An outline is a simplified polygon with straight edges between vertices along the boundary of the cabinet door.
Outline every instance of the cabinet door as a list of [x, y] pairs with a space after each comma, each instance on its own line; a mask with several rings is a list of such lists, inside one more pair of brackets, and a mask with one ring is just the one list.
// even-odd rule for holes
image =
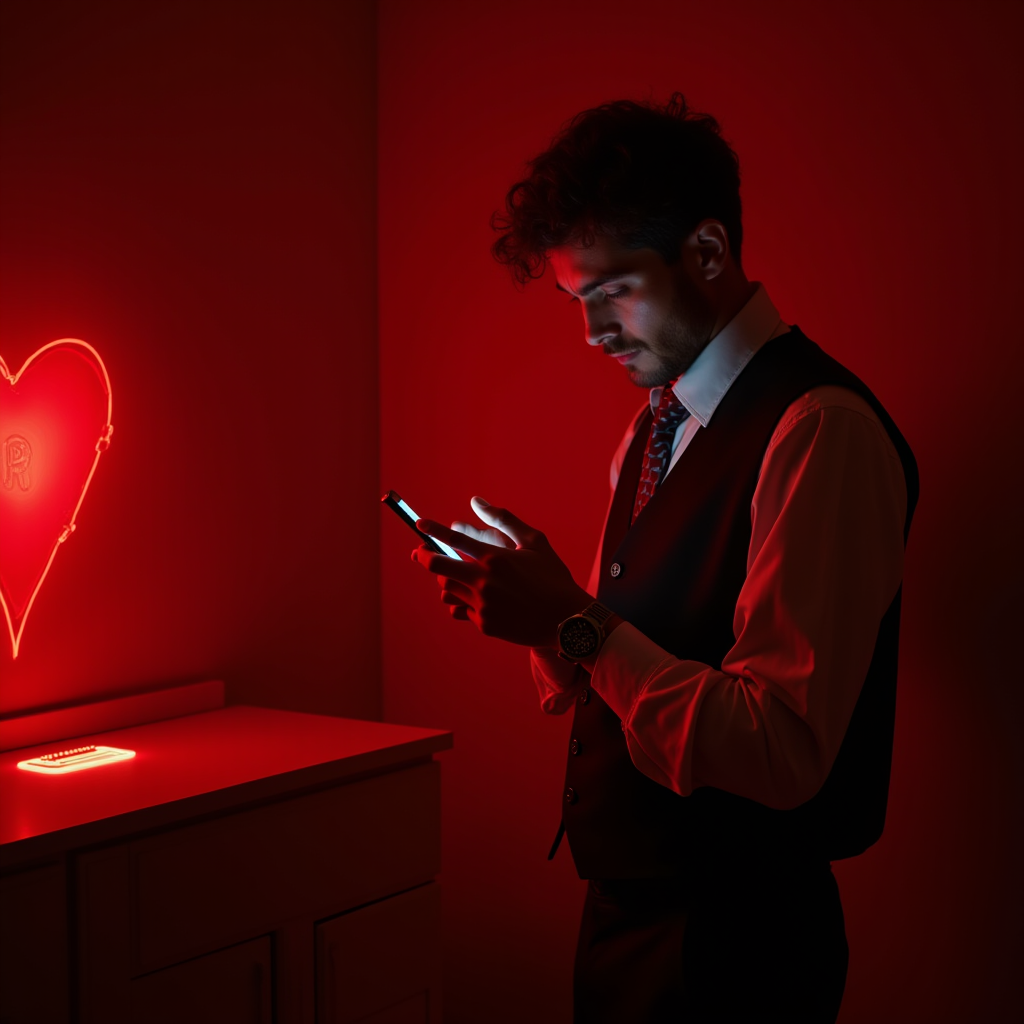
[[306, 915], [312, 921], [428, 882], [440, 868], [440, 767], [430, 762], [333, 787], [141, 839], [130, 843], [131, 902], [133, 927], [130, 974], [139, 976], [274, 930], [282, 923]]
[[272, 1020], [271, 997], [271, 938], [267, 936], [194, 959], [133, 980], [130, 986], [131, 1019], [152, 1024], [269, 1024]]
[[65, 872], [63, 863], [0, 877], [0, 1024], [66, 1024], [69, 1018]]
[[317, 989], [317, 1024], [434, 1024], [440, 1023], [440, 888], [435, 882], [317, 924], [316, 935]]

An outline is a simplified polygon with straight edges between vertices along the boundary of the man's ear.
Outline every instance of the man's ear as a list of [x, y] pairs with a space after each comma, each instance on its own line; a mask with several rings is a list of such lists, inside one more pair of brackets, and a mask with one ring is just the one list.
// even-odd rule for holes
[[722, 273], [731, 255], [727, 230], [719, 220], [707, 219], [698, 224], [686, 241], [692, 252], [694, 260], [693, 269], [705, 280], [710, 281]]

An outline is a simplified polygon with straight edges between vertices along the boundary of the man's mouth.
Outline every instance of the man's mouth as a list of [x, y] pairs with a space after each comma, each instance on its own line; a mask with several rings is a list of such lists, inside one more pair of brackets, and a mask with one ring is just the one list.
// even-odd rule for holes
[[609, 352], [608, 354], [622, 365], [628, 364], [642, 351], [639, 347], [621, 352]]

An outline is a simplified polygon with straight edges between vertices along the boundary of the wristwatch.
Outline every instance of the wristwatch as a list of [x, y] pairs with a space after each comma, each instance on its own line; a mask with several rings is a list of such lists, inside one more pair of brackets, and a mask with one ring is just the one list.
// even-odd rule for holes
[[575, 663], [582, 661], [599, 651], [607, 635], [606, 625], [615, 613], [598, 602], [593, 602], [581, 612], [569, 617], [559, 625], [557, 634], [558, 646], [558, 656], [565, 660]]

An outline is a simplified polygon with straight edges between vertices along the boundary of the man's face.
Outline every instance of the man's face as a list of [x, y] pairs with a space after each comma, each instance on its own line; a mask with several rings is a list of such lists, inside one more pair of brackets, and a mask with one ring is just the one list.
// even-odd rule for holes
[[685, 372], [710, 340], [716, 320], [716, 311], [689, 271], [685, 243], [683, 258], [669, 267], [659, 253], [650, 249], [628, 249], [599, 236], [590, 247], [566, 246], [554, 250], [548, 255], [559, 289], [568, 293], [574, 302], [579, 302], [583, 313], [586, 342], [598, 347], [625, 366], [633, 384], [647, 388], [665, 385]]

